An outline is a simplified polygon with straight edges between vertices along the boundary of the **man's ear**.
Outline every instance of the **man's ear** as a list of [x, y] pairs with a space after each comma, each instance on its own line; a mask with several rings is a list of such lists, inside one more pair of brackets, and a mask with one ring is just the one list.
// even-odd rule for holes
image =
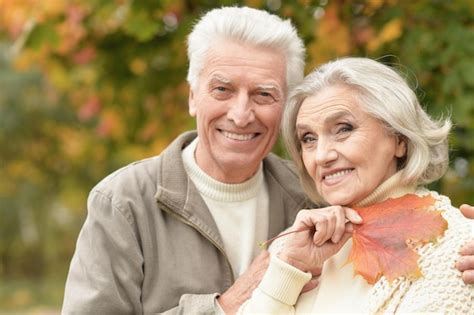
[[196, 106], [195, 102], [194, 95], [192, 88], [190, 88], [189, 91], [188, 103], [189, 111], [190, 116], [195, 117], [196, 115]]

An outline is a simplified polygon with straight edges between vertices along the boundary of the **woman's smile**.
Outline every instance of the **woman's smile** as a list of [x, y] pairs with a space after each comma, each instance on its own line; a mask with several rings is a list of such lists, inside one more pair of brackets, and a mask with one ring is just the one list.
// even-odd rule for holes
[[328, 171], [323, 173], [322, 180], [323, 184], [326, 185], [330, 186], [335, 185], [343, 181], [349, 177], [350, 176], [351, 176], [355, 169], [353, 168], [347, 168], [347, 169]]

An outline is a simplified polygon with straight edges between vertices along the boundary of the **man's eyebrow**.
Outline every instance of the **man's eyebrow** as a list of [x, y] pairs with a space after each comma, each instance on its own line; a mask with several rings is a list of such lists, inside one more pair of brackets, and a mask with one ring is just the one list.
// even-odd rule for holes
[[210, 80], [209, 82], [210, 84], [215, 83], [219, 83], [230, 84], [231, 82], [232, 81], [220, 75], [213, 75]]
[[278, 85], [269, 83], [271, 84], [260, 84], [256, 87], [259, 89], [264, 90], [270, 90], [275, 92], [281, 97], [283, 95], [283, 91], [282, 90]]

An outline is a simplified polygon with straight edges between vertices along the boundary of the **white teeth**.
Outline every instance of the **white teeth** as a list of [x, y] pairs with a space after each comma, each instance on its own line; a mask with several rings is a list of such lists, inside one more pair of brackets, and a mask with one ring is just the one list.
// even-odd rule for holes
[[345, 175], [353, 171], [351, 170], [353, 169], [350, 169], [341, 171], [325, 176], [324, 179], [328, 179], [329, 180], [344, 176]]
[[252, 139], [254, 136], [254, 134], [241, 134], [231, 133], [226, 131], [222, 131], [222, 133], [225, 137], [233, 140], [246, 141]]

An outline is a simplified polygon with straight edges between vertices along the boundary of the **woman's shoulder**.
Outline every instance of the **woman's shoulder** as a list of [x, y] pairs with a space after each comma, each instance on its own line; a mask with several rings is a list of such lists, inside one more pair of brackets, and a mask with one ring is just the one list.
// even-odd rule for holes
[[472, 230], [473, 224], [472, 220], [465, 218], [462, 214], [458, 207], [454, 207], [449, 197], [441, 194], [436, 191], [425, 189], [427, 188], [420, 188], [416, 190], [416, 194], [420, 196], [425, 196], [430, 195], [436, 200], [433, 207], [431, 209], [436, 211], [440, 211], [442, 215], [448, 223], [448, 230], [454, 230], [459, 235], [452, 235], [458, 238], [463, 238], [467, 240], [472, 239]]
[[398, 289], [403, 297], [399, 301], [392, 300], [390, 305], [396, 305], [396, 309], [400, 312], [434, 312], [449, 313], [454, 312], [461, 313], [472, 308], [474, 288], [464, 284], [460, 276], [460, 272], [455, 267], [455, 263], [459, 257], [459, 250], [466, 242], [472, 238], [472, 224], [468, 219], [464, 218], [458, 208], [454, 207], [448, 197], [421, 187], [416, 191], [416, 195], [423, 196], [430, 195], [436, 200], [431, 210], [440, 211], [448, 226], [443, 236], [439, 237], [434, 243], [428, 243], [416, 248], [419, 258], [418, 262], [422, 276], [415, 281], [406, 279], [400, 282], [405, 285], [400, 285]]

